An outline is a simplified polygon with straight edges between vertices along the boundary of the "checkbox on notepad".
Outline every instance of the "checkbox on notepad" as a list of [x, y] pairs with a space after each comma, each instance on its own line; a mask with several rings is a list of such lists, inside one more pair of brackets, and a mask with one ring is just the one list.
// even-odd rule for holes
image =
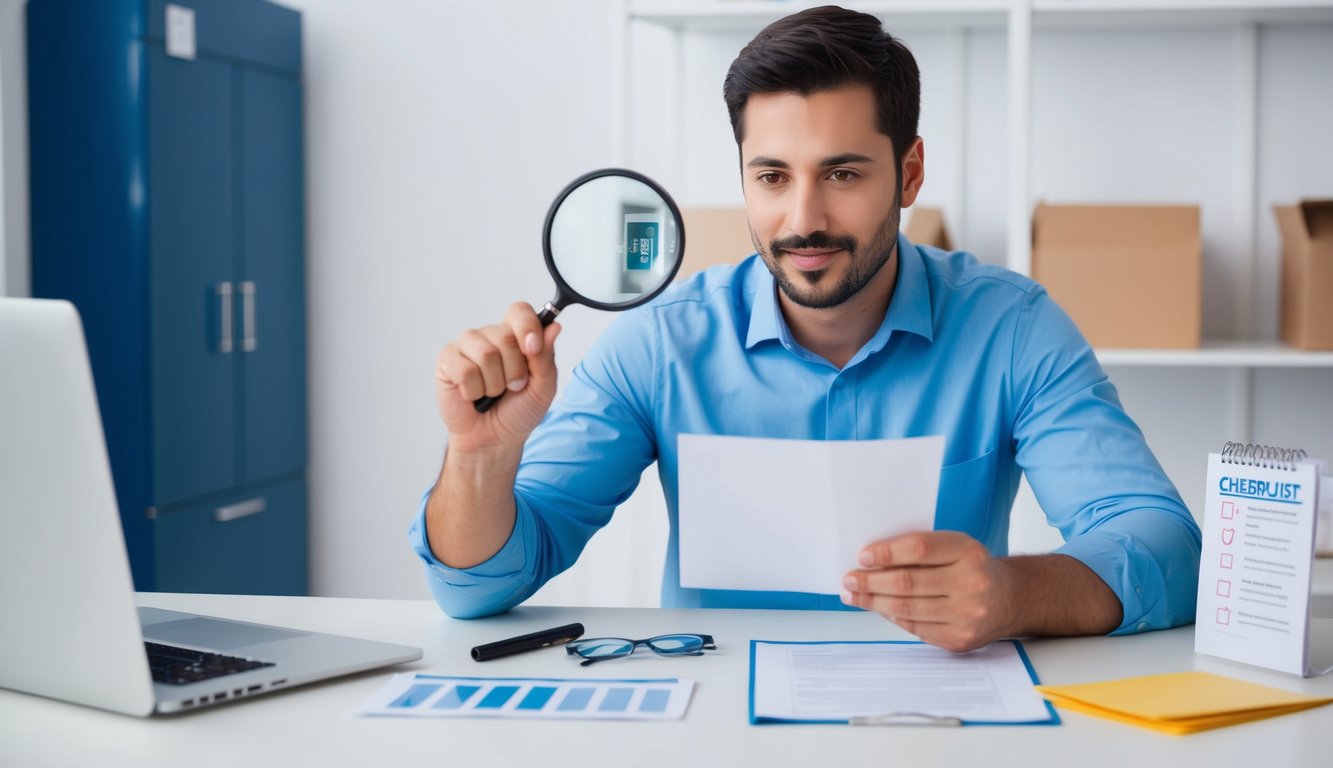
[[1230, 608], [1217, 608], [1216, 619], [1216, 623], [1223, 625], [1229, 625], [1230, 613]]
[[1235, 516], [1235, 504], [1232, 502], [1223, 502], [1222, 507], [1222, 519], [1233, 519]]
[[1217, 583], [1216, 595], [1223, 597], [1229, 597], [1231, 590], [1231, 581], [1219, 579]]
[[1232, 569], [1234, 564], [1234, 556], [1230, 553], [1221, 553], [1219, 564], [1221, 568], [1228, 569]]

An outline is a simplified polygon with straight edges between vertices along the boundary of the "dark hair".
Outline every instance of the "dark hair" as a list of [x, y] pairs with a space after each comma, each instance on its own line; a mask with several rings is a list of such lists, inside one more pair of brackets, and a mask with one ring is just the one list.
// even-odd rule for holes
[[879, 131], [890, 137], [898, 164], [917, 135], [920, 106], [920, 76], [914, 57], [902, 42], [888, 34], [877, 17], [833, 6], [822, 6], [786, 16], [767, 26], [743, 48], [725, 76], [723, 93], [738, 147], [744, 134], [743, 112], [750, 94], [796, 92], [802, 95], [858, 84], [869, 86], [875, 94]]

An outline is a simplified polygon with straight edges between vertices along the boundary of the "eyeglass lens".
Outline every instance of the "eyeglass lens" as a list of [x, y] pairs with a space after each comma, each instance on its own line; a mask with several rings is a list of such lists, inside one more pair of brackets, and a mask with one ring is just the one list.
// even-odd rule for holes
[[646, 644], [654, 651], [667, 654], [693, 652], [702, 649], [704, 645], [704, 638], [697, 635], [665, 635], [647, 639]]

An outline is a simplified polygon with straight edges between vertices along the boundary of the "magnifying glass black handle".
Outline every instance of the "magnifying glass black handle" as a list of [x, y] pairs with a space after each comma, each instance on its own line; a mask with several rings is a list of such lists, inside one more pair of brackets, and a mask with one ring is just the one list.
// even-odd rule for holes
[[[560, 313], [560, 309], [556, 308], [551, 302], [548, 302], [539, 314], [538, 317], [543, 328], [549, 326]], [[504, 394], [503, 392], [495, 396], [486, 396], [474, 401], [474, 408], [479, 413], [486, 413]]]

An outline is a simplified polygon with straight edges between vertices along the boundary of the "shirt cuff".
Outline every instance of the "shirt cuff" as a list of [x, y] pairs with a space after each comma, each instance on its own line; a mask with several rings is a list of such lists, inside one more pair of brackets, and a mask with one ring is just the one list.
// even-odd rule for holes
[[532, 570], [528, 564], [528, 553], [535, 550], [535, 529], [530, 518], [531, 510], [517, 498], [514, 526], [509, 538], [501, 549], [484, 562], [466, 569], [453, 568], [442, 563], [431, 550], [426, 531], [426, 507], [433, 487], [426, 491], [421, 500], [419, 510], [410, 527], [408, 534], [413, 549], [425, 565], [429, 584], [437, 602], [446, 613], [456, 618], [472, 618], [501, 612], [515, 605], [527, 596], [526, 590], [532, 582]]
[[[1053, 552], [1075, 558], [1099, 576], [1116, 594], [1122, 605], [1122, 624], [1110, 635], [1123, 635], [1184, 625], [1193, 622], [1197, 597], [1198, 563], [1198, 542], [1193, 540], [1193, 547], [1176, 542], [1164, 551], [1175, 553], [1164, 562], [1159, 559], [1153, 548], [1134, 536], [1113, 529], [1113, 523], [1107, 523], [1097, 529], [1072, 538]], [[1166, 531], [1154, 531], [1153, 538], [1176, 538]], [[1181, 530], [1182, 538], [1191, 539], [1187, 531]]]

